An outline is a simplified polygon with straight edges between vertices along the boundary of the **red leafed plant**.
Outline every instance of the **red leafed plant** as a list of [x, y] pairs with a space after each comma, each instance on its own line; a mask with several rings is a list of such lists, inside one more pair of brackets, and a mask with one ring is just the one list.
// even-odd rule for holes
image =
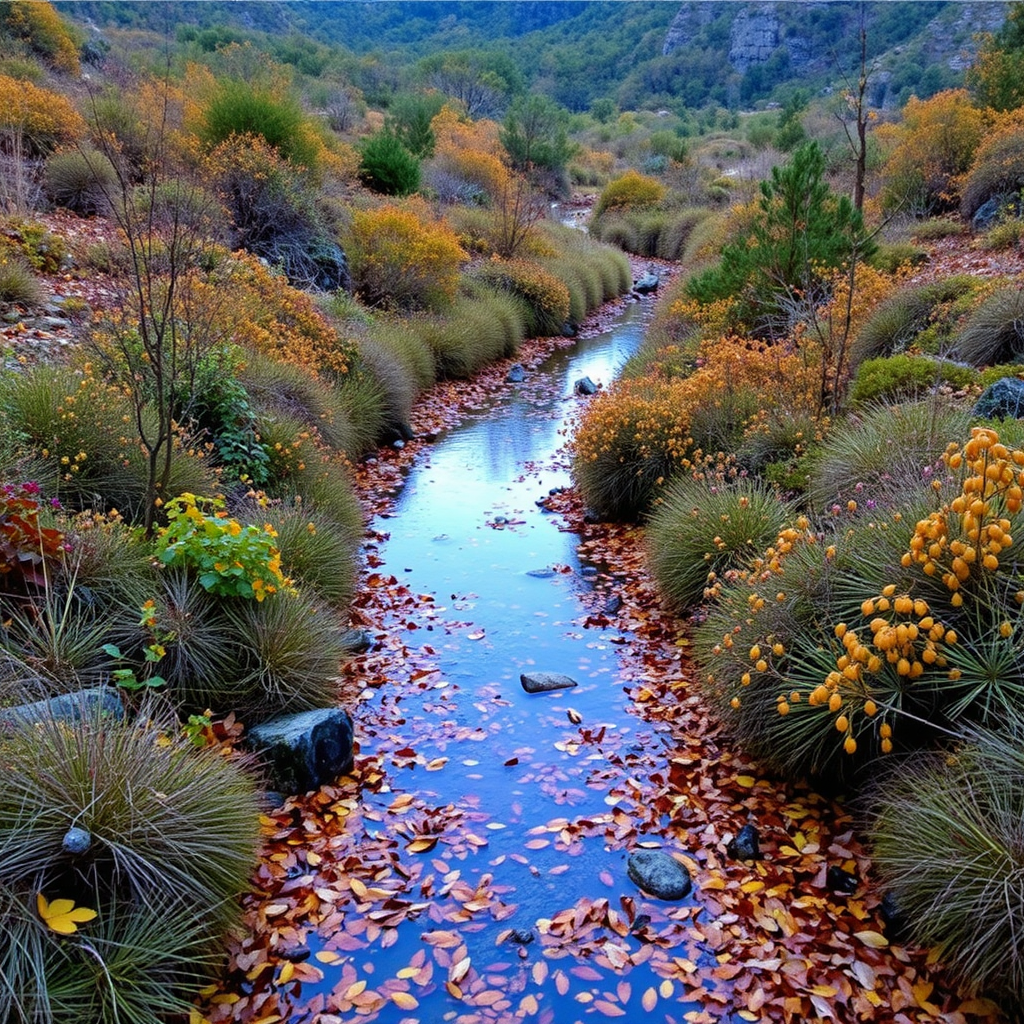
[[4, 484], [0, 490], [0, 573], [6, 588], [24, 589], [27, 583], [42, 587], [46, 582], [45, 569], [47, 562], [62, 555], [67, 549], [63, 533], [56, 528], [43, 526], [38, 517], [43, 506], [39, 500], [40, 488], [34, 481], [20, 484]]

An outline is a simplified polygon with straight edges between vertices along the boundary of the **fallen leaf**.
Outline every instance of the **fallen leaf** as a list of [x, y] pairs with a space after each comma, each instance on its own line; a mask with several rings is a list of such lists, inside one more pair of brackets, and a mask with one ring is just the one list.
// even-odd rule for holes
[[97, 917], [97, 911], [84, 907], [75, 907], [73, 899], [55, 899], [50, 903], [42, 893], [37, 893], [37, 905], [38, 913], [49, 929], [60, 934], [69, 935], [77, 932], [79, 924], [86, 923]]

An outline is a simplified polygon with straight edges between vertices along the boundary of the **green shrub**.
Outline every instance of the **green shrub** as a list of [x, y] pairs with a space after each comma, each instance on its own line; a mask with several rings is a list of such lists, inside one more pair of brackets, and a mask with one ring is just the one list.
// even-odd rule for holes
[[666, 190], [664, 185], [656, 179], [641, 174], [632, 169], [607, 184], [600, 194], [593, 215], [594, 219], [600, 218], [605, 211], [612, 209], [647, 207], [657, 204], [664, 198]]
[[1014, 361], [1024, 356], [1024, 291], [1015, 286], [1008, 286], [998, 290], [982, 303], [969, 318], [955, 339], [952, 356], [977, 367]]
[[868, 498], [879, 498], [880, 494], [926, 477], [939, 461], [950, 439], [965, 435], [969, 427], [970, 413], [962, 404], [932, 399], [900, 406], [880, 406], [838, 424], [829, 435], [814, 464], [807, 495], [817, 508], [826, 508], [834, 502], [845, 502], [866, 488]]
[[1017, 938], [1024, 923], [1024, 850], [1021, 843], [1021, 822], [1024, 818], [1024, 764], [1019, 717], [1003, 723], [1001, 734], [975, 734], [968, 745], [949, 753], [924, 756], [888, 775], [872, 798], [878, 814], [870, 824], [871, 854], [882, 883], [892, 894], [914, 944], [930, 948], [965, 991], [997, 997], [1010, 1010], [1024, 1001], [1024, 959]]
[[941, 386], [963, 389], [975, 383], [978, 375], [973, 369], [945, 360], [899, 353], [893, 356], [866, 360], [857, 369], [850, 392], [850, 401], [861, 406], [878, 402], [911, 402], [920, 400]]
[[702, 602], [707, 584], [734, 566], [746, 566], [774, 540], [787, 521], [791, 511], [772, 489], [756, 481], [743, 479], [731, 484], [720, 484], [682, 476], [667, 487], [652, 514], [646, 530], [646, 547], [649, 564], [661, 594], [677, 609], [684, 610]]
[[391, 196], [405, 196], [416, 192], [420, 184], [420, 164], [416, 157], [405, 148], [401, 141], [385, 129], [372, 136], [362, 146], [359, 179], [370, 189], [381, 194]]
[[661, 259], [673, 261], [681, 260], [691, 234], [700, 223], [709, 216], [709, 211], [703, 208], [687, 208], [674, 214], [668, 214], [658, 238], [656, 251], [653, 255]]
[[999, 251], [1014, 248], [1019, 245], [1024, 236], [1024, 224], [1018, 219], [1010, 219], [1002, 222], [989, 229], [979, 240], [980, 248]]
[[910, 236], [912, 240], [918, 242], [933, 241], [949, 237], [961, 236], [967, 232], [968, 228], [964, 222], [948, 218], [936, 217], [917, 222], [910, 228]]
[[47, 160], [45, 170], [45, 187], [47, 196], [53, 203], [86, 217], [108, 212], [118, 183], [116, 170], [108, 157], [97, 150], [83, 149], [57, 152]]
[[288, 97], [276, 96], [258, 86], [236, 79], [221, 83], [220, 90], [205, 109], [199, 135], [210, 150], [230, 139], [251, 136], [259, 137], [293, 165], [315, 170], [319, 161], [320, 147], [306, 122], [305, 116], [299, 104]]

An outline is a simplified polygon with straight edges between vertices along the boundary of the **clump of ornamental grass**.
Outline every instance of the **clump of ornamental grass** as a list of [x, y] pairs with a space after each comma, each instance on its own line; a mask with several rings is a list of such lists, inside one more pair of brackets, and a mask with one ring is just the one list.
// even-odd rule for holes
[[[127, 1019], [156, 1022], [163, 1011], [180, 1010], [193, 998], [227, 933], [241, 922], [237, 896], [247, 888], [259, 845], [257, 781], [241, 760], [194, 747], [172, 726], [155, 725], [150, 718], [96, 720], [87, 715], [75, 722], [46, 719], [9, 729], [0, 745], [6, 780], [0, 803], [0, 933], [7, 939], [0, 954], [0, 988], [24, 1013], [23, 1020], [54, 1022], [85, 1019], [111, 1024]], [[68, 926], [44, 925], [40, 914], [64, 899], [80, 909]]]
[[369, 339], [403, 367], [414, 381], [418, 390], [423, 390], [434, 383], [436, 374], [434, 357], [428, 343], [408, 320], [377, 315], [366, 332]]
[[368, 335], [359, 340], [358, 347], [359, 353], [357, 363], [363, 373], [368, 374], [379, 387], [379, 418], [383, 428], [395, 428], [408, 423], [413, 404], [419, 390], [414, 374], [409, 367], [393, 349], [372, 336]]
[[868, 498], [879, 500], [883, 491], [901, 489], [909, 481], [931, 476], [950, 438], [964, 435], [969, 427], [970, 413], [962, 404], [946, 401], [937, 396], [926, 401], [900, 405], [882, 405], [842, 421], [828, 434], [826, 442], [816, 453], [807, 490], [808, 498], [815, 508], [826, 509], [834, 503], [855, 500], [866, 490]]
[[975, 366], [981, 366], [1020, 361], [1024, 356], [1024, 291], [1013, 285], [998, 289], [972, 313], [955, 338], [951, 356]]
[[340, 451], [356, 448], [358, 432], [348, 416], [337, 392], [327, 381], [305, 369], [256, 352], [246, 354], [245, 365], [238, 370], [238, 378], [247, 393], [262, 426], [261, 442], [274, 444], [282, 440], [278, 424], [285, 424], [284, 431], [316, 431], [326, 444]]
[[687, 207], [669, 215], [658, 239], [655, 255], [659, 258], [672, 261], [680, 260], [692, 232], [710, 214], [706, 208], [694, 207]]
[[896, 354], [904, 351], [913, 344], [920, 333], [940, 315], [943, 307], [970, 293], [974, 286], [973, 280], [963, 274], [938, 281], [906, 285], [879, 303], [860, 328], [851, 346], [849, 360], [853, 368], [866, 359]]
[[268, 502], [262, 505], [247, 505], [238, 513], [250, 521], [267, 522], [276, 532], [276, 543], [280, 551], [281, 565], [284, 574], [303, 591], [310, 589], [334, 607], [345, 607], [354, 595], [358, 573], [356, 541], [352, 531], [315, 509], [305, 509], [300, 506]]
[[28, 307], [40, 306], [46, 300], [46, 290], [27, 262], [19, 256], [0, 250], [0, 304], [10, 304]]
[[919, 242], [926, 241], [933, 241], [949, 237], [956, 237], [966, 234], [970, 228], [965, 222], [952, 218], [934, 217], [917, 222], [912, 226], [909, 233], [912, 240]]
[[648, 561], [661, 594], [677, 609], [685, 609], [701, 602], [710, 573], [719, 576], [732, 567], [744, 566], [758, 556], [778, 534], [792, 512], [771, 488], [755, 480], [742, 478], [730, 483], [721, 483], [681, 476], [668, 486], [652, 514], [646, 530], [646, 546]]
[[375, 448], [389, 420], [389, 396], [386, 389], [386, 382], [375, 374], [365, 364], [354, 366], [334, 383], [338, 404], [350, 427], [351, 435], [343, 452], [349, 459], [356, 459]]
[[997, 732], [972, 732], [963, 745], [944, 753], [923, 755], [894, 767], [872, 795], [877, 813], [869, 825], [873, 863], [882, 883], [893, 896], [914, 944], [931, 948], [953, 978], [968, 992], [993, 996], [1012, 1011], [1024, 1002], [1024, 955], [1019, 939], [1024, 926], [1024, 761], [1019, 709]]
[[905, 686], [889, 678], [877, 692], [856, 692], [842, 699], [849, 705], [859, 698], [856, 713], [836, 701], [820, 705], [820, 688], [843, 650], [831, 624], [858, 613], [862, 594], [876, 590], [878, 576], [888, 577], [904, 550], [908, 530], [898, 512], [867, 518], [850, 513], [824, 531], [814, 530], [804, 516], [785, 528], [749, 569], [728, 572], [712, 586], [708, 616], [695, 633], [694, 650], [701, 670], [698, 680], [702, 691], [740, 743], [768, 766], [792, 778], [811, 774], [833, 785], [848, 780], [892, 738], [892, 726], [878, 718], [878, 707], [902, 706]]
[[493, 257], [475, 270], [474, 277], [493, 287], [523, 300], [529, 312], [526, 331], [529, 336], [548, 336], [561, 334], [570, 312], [570, 294], [567, 285], [534, 261], [521, 258], [502, 260]]
[[242, 647], [242, 670], [237, 678], [220, 684], [211, 680], [206, 706], [234, 710], [243, 721], [268, 719], [284, 711], [307, 710], [331, 706], [337, 702], [340, 668], [346, 654], [340, 620], [334, 611], [320, 605], [312, 595], [299, 592], [278, 595], [273, 599], [258, 603], [249, 601], [233, 602], [223, 609], [228, 632]]
[[[183, 569], [163, 569], [154, 590], [151, 617], [164, 652], [155, 670], [166, 682], [166, 691], [173, 705], [184, 710], [201, 712], [212, 705], [206, 700], [210, 691], [223, 681], [236, 679], [241, 673], [242, 657], [239, 638], [224, 628], [223, 601], [201, 585], [195, 575]], [[137, 616], [130, 627], [123, 630], [116, 644], [126, 659], [142, 662], [144, 649], [153, 641], [153, 631], [144, 627]]]
[[[1019, 611], [1024, 599], [1016, 567], [1020, 561], [1019, 519], [1024, 502], [1024, 450], [1006, 447], [992, 429], [977, 427], [964, 445], [950, 444], [942, 459], [948, 476], [889, 496], [886, 512], [868, 517], [850, 500], [847, 511], [855, 518], [825, 544], [804, 519], [780, 534], [779, 540], [749, 572], [730, 574], [712, 590], [716, 604], [698, 632], [697, 653], [709, 698], [725, 713], [739, 740], [780, 770], [849, 779], [861, 764], [893, 750], [896, 741], [913, 750], [952, 730], [978, 725], [994, 729], [1014, 715], [1024, 697]], [[813, 601], [793, 600], [814, 585]], [[766, 714], [774, 697], [778, 719]]]
[[426, 341], [434, 356], [436, 375], [440, 378], [464, 379], [489, 363], [513, 354], [522, 335], [515, 329], [520, 321], [510, 300], [515, 301], [511, 295], [474, 282], [470, 286], [470, 294], [459, 296], [448, 314], [419, 320], [415, 328]]
[[543, 260], [543, 265], [546, 270], [565, 283], [569, 293], [569, 306], [568, 323], [576, 325], [580, 324], [589, 311], [598, 307], [603, 301], [604, 289], [599, 270], [591, 261], [579, 258], [578, 254], [567, 254], [554, 257], [549, 257]]

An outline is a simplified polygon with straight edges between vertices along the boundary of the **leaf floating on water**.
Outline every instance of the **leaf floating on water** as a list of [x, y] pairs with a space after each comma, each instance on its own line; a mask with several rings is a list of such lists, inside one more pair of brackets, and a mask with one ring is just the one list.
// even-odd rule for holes
[[479, 630], [473, 633], [467, 634], [467, 639], [473, 641], [480, 640], [486, 636], [486, 632], [483, 630]]
[[577, 725], [583, 721], [583, 717], [576, 709], [569, 707], [567, 710], [567, 717], [572, 724]]
[[653, 987], [649, 987], [644, 993], [641, 1000], [641, 1004], [644, 1010], [649, 1013], [654, 1011], [658, 1001], [658, 996], [657, 992]]
[[410, 842], [406, 848], [411, 853], [425, 852], [431, 850], [435, 847], [438, 841], [437, 837], [418, 837]]
[[398, 1007], [404, 1010], [411, 1010], [416, 1009], [419, 1005], [418, 1001], [409, 992], [397, 991], [391, 993], [390, 998]]

